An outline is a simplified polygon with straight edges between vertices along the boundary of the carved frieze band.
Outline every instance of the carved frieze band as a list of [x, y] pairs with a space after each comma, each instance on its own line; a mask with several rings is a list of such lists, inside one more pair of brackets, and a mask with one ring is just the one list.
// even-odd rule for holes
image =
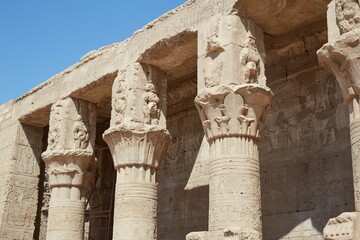
[[111, 128], [106, 131], [103, 136], [109, 147], [113, 157], [115, 168], [118, 169], [133, 166], [138, 166], [158, 169], [165, 153], [170, 140], [170, 135], [167, 130], [159, 126], [154, 125], [136, 124], [122, 125]]
[[207, 138], [210, 143], [220, 138], [233, 137], [244, 137], [258, 139], [259, 137], [259, 129], [265, 118], [267, 106], [271, 100], [273, 95], [270, 89], [256, 84], [246, 84], [240, 85], [230, 84], [208, 88], [202, 92], [196, 97], [195, 102], [197, 108], [199, 112], [201, 121]]

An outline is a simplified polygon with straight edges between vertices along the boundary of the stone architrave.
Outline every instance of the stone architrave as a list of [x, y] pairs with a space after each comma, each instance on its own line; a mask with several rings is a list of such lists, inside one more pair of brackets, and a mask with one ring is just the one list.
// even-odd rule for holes
[[336, 0], [329, 4], [328, 11], [328, 25], [332, 28], [338, 28], [337, 35], [329, 33], [329, 41], [317, 52], [320, 64], [322, 66], [336, 77], [341, 89], [344, 100], [349, 105], [350, 123], [350, 130], [354, 189], [355, 203], [355, 212], [343, 213], [337, 217], [330, 219], [324, 229], [324, 235], [325, 239], [333, 240], [338, 239], [360, 239], [360, 140], [360, 107], [359, 103], [360, 89], [360, 29], [360, 4], [358, 0]]
[[93, 161], [93, 150], [95, 141], [96, 121], [96, 105], [82, 100], [67, 98], [53, 104], [51, 110], [49, 127], [48, 146], [42, 157], [48, 167], [49, 181], [51, 192], [51, 196], [49, 204], [49, 215], [48, 219], [46, 239], [51, 240], [71, 239], [76, 240], [84, 239], [85, 198], [86, 178], [90, 174], [87, 170]]
[[113, 157], [114, 165], [117, 172], [113, 232], [113, 239], [120, 240], [140, 239], [149, 240], [153, 240], [157, 239], [157, 173], [170, 140], [170, 135], [163, 125], [164, 121], [160, 111], [161, 107], [160, 100], [157, 93], [154, 80], [156, 80], [157, 72], [153, 67], [144, 67], [139, 63], [135, 63], [125, 71], [120, 73], [114, 82], [112, 100], [112, 115], [110, 128], [106, 130], [103, 136], [108, 145]]
[[198, 58], [199, 92], [195, 100], [205, 134], [210, 146], [209, 172], [210, 176], [209, 187], [209, 231], [207, 235], [200, 233], [192, 233], [188, 235], [188, 239], [207, 239], [211, 240], [226, 239], [262, 239], [260, 176], [258, 146], [260, 135], [260, 130], [265, 118], [267, 107], [273, 96], [272, 92], [266, 85], [266, 78], [264, 72], [262, 30], [251, 20], [240, 18], [235, 11], [234, 14], [218, 19], [203, 29], [200, 33]]

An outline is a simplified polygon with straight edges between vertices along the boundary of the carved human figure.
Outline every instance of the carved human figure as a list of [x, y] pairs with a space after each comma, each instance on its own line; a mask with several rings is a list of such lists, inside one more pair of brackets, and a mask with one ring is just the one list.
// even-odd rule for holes
[[123, 120], [124, 113], [127, 106], [127, 95], [126, 91], [125, 82], [124, 80], [119, 80], [121, 81], [117, 81], [115, 86], [114, 87], [115, 91], [114, 95], [113, 108], [115, 112], [115, 125], [116, 125], [120, 124]]
[[221, 130], [222, 134], [226, 134], [228, 130], [228, 126], [227, 126], [231, 118], [228, 114], [226, 108], [227, 107], [223, 104], [220, 104], [218, 107], [221, 113], [221, 116], [217, 117], [214, 119], [217, 123]]
[[337, 0], [336, 3], [336, 14], [339, 25], [341, 32], [341, 33], [345, 33], [352, 30], [352, 29], [359, 28], [360, 26], [360, 4], [358, 0]]
[[149, 82], [150, 83], [147, 83], [145, 87], [144, 100], [144, 113], [147, 125], [148, 124], [155, 125], [159, 125], [160, 111], [159, 106], [160, 100], [156, 93], [156, 91], [155, 87], [153, 83]]
[[51, 115], [54, 117], [51, 119], [51, 123], [53, 127], [49, 130], [48, 145], [50, 150], [54, 150], [58, 145], [59, 137], [60, 139], [60, 134], [59, 123], [61, 118], [60, 115], [60, 110], [62, 106], [60, 103], [56, 103], [58, 104], [54, 104], [51, 109]]
[[256, 39], [248, 32], [247, 38], [243, 44], [243, 48], [240, 53], [240, 59], [241, 63], [244, 67], [244, 82], [247, 83], [257, 83], [257, 79], [259, 74], [260, 54], [259, 53], [256, 46]]
[[73, 129], [74, 137], [75, 149], [86, 149], [89, 143], [89, 134], [86, 126], [81, 116], [78, 116], [75, 121], [74, 124]]
[[249, 107], [246, 103], [241, 106], [240, 105], [238, 119], [240, 122], [244, 122], [247, 123], [247, 127], [248, 126], [253, 122], [256, 120], [252, 117], [248, 115], [249, 109]]

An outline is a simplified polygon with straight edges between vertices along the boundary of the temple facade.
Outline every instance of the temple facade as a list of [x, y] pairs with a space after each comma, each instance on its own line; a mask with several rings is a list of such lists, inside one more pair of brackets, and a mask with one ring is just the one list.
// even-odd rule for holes
[[153, 21], [124, 41], [89, 52], [78, 62], [17, 99], [0, 106], [0, 240], [6, 240], [111, 240], [276, 240], [281, 239], [304, 240], [360, 240], [360, 1], [355, 0], [190, 0]]

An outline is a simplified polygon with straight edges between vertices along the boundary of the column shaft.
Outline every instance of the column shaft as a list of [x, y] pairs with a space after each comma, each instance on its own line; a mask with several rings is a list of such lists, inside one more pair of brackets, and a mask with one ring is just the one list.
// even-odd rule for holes
[[52, 106], [50, 118], [48, 145], [47, 150], [41, 155], [48, 167], [49, 181], [51, 191], [51, 195], [49, 205], [49, 214], [48, 219], [46, 240], [80, 240], [84, 239], [85, 199], [85, 188], [87, 184], [88, 170], [92, 162], [93, 147], [95, 142], [96, 110], [94, 104], [76, 99], [68, 98], [57, 102]]
[[360, 74], [360, 43], [359, 39], [360, 31], [360, 23], [359, 19], [360, 13], [360, 2], [351, 0], [333, 0], [328, 6], [329, 42], [322, 47], [317, 53], [320, 65], [334, 75], [339, 84], [345, 102], [349, 104], [350, 130], [350, 139], [352, 155], [353, 178], [354, 186], [355, 208], [355, 212], [345, 212], [334, 218], [330, 219], [324, 229], [324, 237], [329, 240], [356, 239], [360, 239], [360, 168], [359, 164], [360, 158], [360, 110], [359, 106], [360, 86], [359, 78]]
[[84, 238], [84, 234], [85, 202], [81, 200], [74, 200], [70, 201], [66, 200], [56, 200], [51, 199], [49, 203], [49, 213], [47, 233], [46, 239], [51, 240], [68, 239], [77, 240], [81, 240]]
[[[116, 186], [114, 221], [114, 225], [117, 226], [114, 232], [114, 239], [124, 240], [135, 239], [157, 239], [157, 183], [145, 182], [127, 181], [123, 182], [119, 181]], [[120, 175], [122, 171], [121, 169], [117, 177], [120, 181]]]
[[200, 233], [192, 233], [188, 235], [188, 239], [196, 238], [213, 240], [226, 239], [262, 239], [259, 156], [258, 151], [259, 132], [265, 118], [267, 107], [273, 95], [270, 89], [266, 87], [266, 78], [264, 72], [263, 32], [252, 20], [241, 18], [237, 14], [237, 9], [234, 9], [231, 15], [219, 19], [215, 19], [202, 28], [199, 33], [198, 60], [198, 86], [199, 92], [195, 100], [206, 137], [210, 145], [209, 160], [209, 229], [208, 234]]
[[115, 169], [117, 170], [117, 181], [116, 185], [114, 219], [113, 236], [114, 240], [157, 240], [157, 186], [156, 175], [161, 165], [162, 159], [165, 153], [170, 140], [170, 135], [164, 126], [165, 121], [162, 117], [164, 116], [161, 110], [161, 103], [158, 93], [159, 88], [155, 81], [159, 75], [156, 68], [149, 66], [144, 66], [138, 62], [130, 66], [115, 79], [113, 87], [112, 108], [112, 115], [110, 127], [102, 136], [108, 145], [112, 155]]
[[358, 212], [360, 211], [360, 118], [358, 118], [351, 121], [350, 126], [350, 137], [352, 156], [353, 177], [354, 187], [355, 207], [355, 211]]
[[[218, 156], [210, 160], [209, 173], [210, 173], [209, 218], [209, 231], [214, 231], [223, 230], [231, 226], [235, 223], [237, 227], [252, 229], [261, 233], [261, 217], [260, 180], [259, 160], [257, 156], [251, 155], [234, 154], [232, 155], [226, 155]], [[254, 148], [256, 145], [253, 141], [245, 138], [230, 138], [225, 141], [232, 145], [242, 148], [241, 141], [245, 141]], [[221, 139], [220, 142], [226, 139]], [[255, 218], [253, 216], [260, 216]]]

